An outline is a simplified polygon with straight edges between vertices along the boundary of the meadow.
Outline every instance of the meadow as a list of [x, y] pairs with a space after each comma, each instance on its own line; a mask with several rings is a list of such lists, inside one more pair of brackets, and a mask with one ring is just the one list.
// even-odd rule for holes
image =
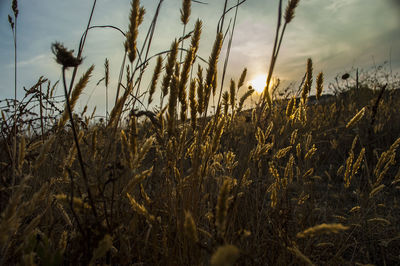
[[[297, 265], [400, 265], [400, 168], [399, 164], [400, 126], [400, 78], [378, 67], [372, 72], [355, 71], [338, 77], [331, 85], [329, 94], [323, 90], [324, 73], [313, 73], [313, 60], [304, 61], [304, 78], [300, 85], [283, 90], [272, 78], [285, 31], [295, 19], [297, 0], [281, 1], [277, 16], [277, 28], [266, 85], [255, 106], [245, 109], [245, 103], [256, 94], [252, 87], [246, 87], [246, 69], [229, 83], [227, 91], [219, 85], [222, 43], [232, 41], [235, 23], [225, 22], [225, 15], [238, 9], [243, 1], [230, 8], [225, 6], [209, 58], [203, 62], [197, 55], [202, 28], [202, 21], [198, 19], [193, 29], [185, 29], [190, 17], [191, 1], [184, 0], [181, 7], [182, 37], [171, 42], [170, 49], [153, 56], [147, 55], [158, 14], [154, 15], [145, 43], [140, 48], [137, 39], [145, 10], [141, 8], [139, 0], [132, 0], [124, 47], [125, 58], [121, 65], [116, 97], [108, 100], [111, 112], [100, 120], [95, 118], [95, 111], [84, 110], [79, 112], [74, 110], [94, 71], [93, 65], [78, 78], [77, 73], [82, 61], [86, 36], [91, 27], [91, 17], [76, 54], [56, 41], [52, 46], [55, 59], [59, 64], [63, 79], [54, 83], [42, 77], [29, 89], [25, 89], [22, 99], [1, 99], [0, 202], [0, 265]], [[18, 2], [14, 0], [12, 4], [13, 14], [9, 21], [15, 37], [17, 32]], [[144, 71], [154, 71], [147, 91], [140, 90]], [[108, 88], [110, 74], [107, 60], [101, 85]], [[156, 90], [161, 92], [159, 108], [147, 108], [154, 100]], [[64, 94], [61, 98], [53, 94], [56, 86], [63, 88]], [[154, 69], [147, 69], [146, 62], [155, 62]]]

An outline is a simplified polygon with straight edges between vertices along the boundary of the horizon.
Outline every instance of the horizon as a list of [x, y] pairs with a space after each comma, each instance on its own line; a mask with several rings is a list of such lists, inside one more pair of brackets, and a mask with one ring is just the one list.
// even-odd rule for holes
[[[372, 0], [330, 1], [302, 0], [297, 8], [293, 22], [288, 25], [273, 76], [282, 80], [281, 90], [291, 82], [293, 89], [299, 84], [306, 70], [307, 58], [312, 58], [314, 63], [314, 75], [322, 71], [325, 76], [325, 94], [329, 83], [334, 81], [334, 77], [346, 73], [354, 73], [355, 69], [371, 70], [385, 64], [386, 70], [397, 74], [400, 70], [400, 1], [390, 0], [376, 2]], [[83, 3], [76, 0], [67, 2], [59, 1], [42, 0], [35, 3], [19, 1], [19, 8], [17, 40], [18, 66], [18, 99], [23, 95], [23, 87], [29, 88], [34, 85], [40, 76], [48, 78], [53, 84], [61, 78], [61, 67], [57, 65], [50, 48], [51, 44], [57, 41], [62, 43], [69, 49], [77, 50], [80, 37], [86, 26], [92, 2]], [[229, 87], [229, 79], [237, 80], [244, 68], [248, 69], [245, 85], [251, 85], [253, 81], [265, 75], [269, 66], [276, 24], [277, 2], [267, 1], [262, 3], [248, 0], [240, 6], [224, 85], [224, 89]], [[104, 59], [109, 58], [111, 77], [109, 99], [115, 97], [117, 78], [124, 51], [122, 34], [108, 29], [96, 29], [89, 32], [86, 46], [83, 52], [84, 60], [78, 71], [77, 79], [94, 63], [95, 69], [89, 84], [76, 108], [81, 111], [87, 102], [90, 111], [97, 105], [97, 113], [105, 113], [105, 90], [103, 84], [95, 86], [104, 74]], [[6, 16], [12, 13], [11, 4], [3, 1], [0, 5], [0, 15], [3, 19], [0, 25], [0, 32], [3, 37], [0, 41], [0, 77], [3, 81], [0, 86], [0, 99], [12, 98], [14, 85], [14, 55], [11, 29]], [[171, 42], [182, 35], [183, 26], [179, 19], [180, 0], [163, 2], [149, 55], [169, 49]], [[223, 10], [223, 0], [217, 3], [199, 4], [192, 2], [192, 11], [186, 33], [191, 31], [197, 18], [203, 20], [203, 28], [198, 55], [205, 59], [209, 57], [215, 36], [217, 22]], [[114, 1], [106, 0], [97, 2], [92, 25], [113, 25], [127, 31], [130, 1]], [[143, 24], [139, 28], [138, 48], [140, 47], [159, 1], [146, 2], [142, 1], [141, 5], [145, 7], [146, 11]], [[140, 91], [147, 91], [155, 61], [148, 65]], [[218, 65], [219, 74], [222, 70], [228, 41], [225, 40]], [[150, 110], [159, 100], [159, 83]], [[233, 16], [232, 11], [227, 18], [226, 25]], [[221, 79], [220, 74], [217, 82], [219, 89]], [[209, 10], [217, 10], [211, 16]], [[58, 94], [62, 92], [59, 85]], [[229, 1], [233, 6], [235, 1]]]

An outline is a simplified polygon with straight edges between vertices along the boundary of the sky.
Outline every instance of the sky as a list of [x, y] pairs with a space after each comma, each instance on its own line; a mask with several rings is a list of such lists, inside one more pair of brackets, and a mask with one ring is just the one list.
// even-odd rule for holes
[[[298, 84], [304, 75], [307, 58], [312, 58], [315, 72], [324, 71], [326, 85], [336, 76], [348, 72], [356, 68], [368, 69], [387, 62], [392, 71], [400, 73], [400, 0], [300, 0], [293, 22], [289, 24], [286, 30], [274, 75], [283, 81]], [[77, 50], [80, 38], [86, 26], [93, 1], [87, 0], [19, 0], [18, 4], [19, 10], [17, 34], [18, 50], [18, 95], [23, 96], [23, 87], [29, 88], [34, 85], [40, 76], [46, 77], [53, 83], [61, 78], [61, 67], [56, 64], [50, 46], [56, 41], [63, 43], [67, 48]], [[278, 0], [247, 0], [239, 9], [226, 78], [224, 87], [229, 85], [230, 78], [237, 80], [245, 66], [248, 70], [247, 83], [261, 75], [265, 75], [269, 65], [275, 32]], [[103, 84], [96, 86], [97, 81], [104, 75], [104, 58], [110, 59], [111, 85], [109, 91], [111, 99], [115, 95], [117, 79], [124, 52], [123, 46], [124, 38], [119, 32], [108, 29], [96, 29], [89, 33], [83, 54], [84, 60], [78, 72], [78, 77], [94, 63], [95, 67], [92, 79], [81, 98], [78, 109], [88, 104], [90, 109], [97, 105], [98, 112], [105, 112], [105, 89]], [[11, 0], [0, 0], [0, 99], [13, 97], [14, 85], [14, 56], [12, 32], [6, 15], [12, 14]], [[165, 0], [162, 6], [150, 54], [169, 49], [171, 42], [182, 35], [182, 25], [179, 18], [182, 0]], [[205, 59], [209, 57], [215, 36], [217, 22], [222, 12], [224, 4], [224, 0], [203, 0], [207, 5], [192, 3], [192, 12], [187, 29], [192, 30], [197, 17], [203, 21], [203, 31], [198, 55]], [[114, 25], [127, 32], [130, 5], [130, 0], [98, 0], [91, 25]], [[141, 4], [146, 10], [144, 21], [140, 27], [138, 44], [141, 46], [159, 0], [142, 0]], [[149, 67], [141, 87], [142, 92], [147, 89], [154, 65], [152, 61]], [[221, 73], [227, 45], [224, 43], [219, 64], [219, 72]], [[238, 0], [229, 0], [228, 5], [233, 6]], [[57, 93], [62, 94], [62, 88], [58, 87]], [[158, 90], [154, 98], [158, 99]], [[232, 18], [233, 12], [228, 18]]]

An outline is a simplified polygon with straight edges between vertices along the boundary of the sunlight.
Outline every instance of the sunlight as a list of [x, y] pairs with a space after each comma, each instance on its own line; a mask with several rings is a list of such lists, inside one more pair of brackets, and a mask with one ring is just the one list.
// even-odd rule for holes
[[259, 75], [254, 78], [254, 79], [250, 81], [250, 85], [254, 88], [257, 93], [262, 93], [266, 85], [267, 77], [266, 75]]

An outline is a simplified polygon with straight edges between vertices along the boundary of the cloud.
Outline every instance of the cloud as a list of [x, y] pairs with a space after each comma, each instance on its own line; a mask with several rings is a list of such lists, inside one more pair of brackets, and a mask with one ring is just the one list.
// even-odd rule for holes
[[[49, 54], [40, 54], [38, 55], [33, 57], [29, 59], [21, 61], [18, 62], [18, 66], [21, 67], [33, 67], [38, 64], [43, 63], [43, 61], [49, 62], [48, 61]], [[13, 65], [8, 66], [11, 67], [13, 67]]]

